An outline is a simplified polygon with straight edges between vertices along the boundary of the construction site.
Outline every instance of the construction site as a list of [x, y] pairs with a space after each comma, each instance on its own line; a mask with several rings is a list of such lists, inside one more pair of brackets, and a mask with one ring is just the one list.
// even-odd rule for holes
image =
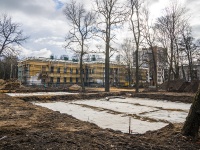
[[[105, 80], [105, 66], [104, 62], [98, 61], [93, 61], [85, 62], [83, 67], [85, 91], [83, 93], [81, 85], [79, 63], [75, 61], [47, 58], [28, 58], [18, 62], [18, 79], [0, 80], [0, 145], [0, 149], [85, 149], [162, 149], [160, 150], [169, 149], [200, 149], [199, 139], [194, 140], [191, 138], [183, 136], [181, 132], [183, 125], [190, 110], [191, 105], [199, 86], [199, 80], [194, 80], [190, 82], [182, 79], [163, 83], [158, 85], [158, 89], [152, 86], [152, 82], [148, 68], [142, 68], [138, 71], [140, 76], [139, 81], [140, 86], [139, 93], [135, 93], [135, 87], [134, 68], [132, 68], [132, 75], [128, 75], [127, 69], [125, 65], [118, 63], [111, 62], [110, 67], [110, 92], [104, 92]], [[165, 71], [161, 70], [160, 75]]]
[[111, 87], [109, 94], [102, 88], [87, 87], [85, 93], [80, 92], [80, 87], [76, 85], [60, 88], [55, 87], [33, 86], [28, 86], [22, 85], [18, 80], [11, 80], [7, 81], [1, 80], [0, 89], [1, 90], [0, 97], [0, 149], [80, 149], [162, 149], [160, 150], [169, 149], [200, 149], [199, 139], [194, 141], [192, 138], [186, 137], [181, 134], [181, 130], [184, 122], [187, 116], [199, 84], [195, 82], [190, 84], [180, 81], [175, 81], [170, 83], [170, 88], [171, 92], [166, 92], [166, 83], [160, 86], [159, 91], [154, 92], [147, 88], [140, 89], [140, 93], [135, 93], [133, 88], [123, 88]]
[[200, 19], [199, 10], [200, 4], [198, 0], [188, 1], [170, 1], [108, 0], [80, 1], [74, 0], [48, 0], [44, 1], [36, 0], [32, 1], [2, 0], [0, 4], [0, 122], [0, 150], [126, 150], [200, 150], [200, 138], [199, 134], [200, 120], [200, 42], [199, 33]]

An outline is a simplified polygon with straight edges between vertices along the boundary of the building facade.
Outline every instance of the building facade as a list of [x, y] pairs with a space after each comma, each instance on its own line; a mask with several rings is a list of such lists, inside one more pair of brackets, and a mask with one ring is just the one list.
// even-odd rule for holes
[[148, 71], [149, 76], [148, 83], [149, 81], [150, 85], [154, 85], [154, 79], [153, 79], [155, 75], [154, 64], [153, 57], [153, 53], [155, 57], [157, 76], [157, 82], [158, 84], [162, 84], [167, 78], [167, 74], [166, 70], [168, 70], [167, 59], [167, 49], [166, 49], [159, 47], [155, 46], [154, 45], [153, 50], [150, 48], [143, 48], [143, 49], [139, 51], [139, 63], [142, 67], [147, 68], [148, 68], [149, 73]]
[[[190, 65], [187, 64], [180, 66], [179, 75], [180, 75], [180, 79], [184, 79], [186, 81], [190, 81], [192, 80], [190, 71], [189, 66]], [[193, 76], [193, 80], [200, 80], [200, 62], [196, 62], [198, 61], [194, 62], [193, 61], [192, 72]]]
[[[28, 58], [26, 59], [18, 62], [18, 79], [22, 84], [35, 85], [43, 84], [47, 85], [76, 84], [80, 84], [80, 73], [79, 62], [75, 62], [67, 60], [58, 59], [40, 58]], [[89, 62], [85, 62], [83, 66], [84, 69], [82, 70], [84, 75], [84, 84], [87, 86], [104, 86], [105, 70], [105, 66], [104, 62], [100, 61], [91, 61]], [[127, 80], [127, 75], [126, 66], [122, 64], [119, 64], [112, 62], [110, 64], [110, 85], [113, 86], [126, 86], [128, 81]], [[141, 78], [140, 79], [145, 82], [147, 79], [146, 74], [147, 76], [147, 71], [146, 69], [142, 69], [140, 70], [141, 74]]]

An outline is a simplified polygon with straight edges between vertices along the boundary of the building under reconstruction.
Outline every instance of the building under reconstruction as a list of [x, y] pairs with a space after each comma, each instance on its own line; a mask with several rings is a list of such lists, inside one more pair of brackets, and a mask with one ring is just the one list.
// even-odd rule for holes
[[[67, 59], [40, 58], [28, 58], [18, 62], [18, 79], [22, 84], [33, 85], [47, 85], [49, 86], [54, 85], [58, 86], [59, 85], [63, 85], [80, 84], [80, 73], [79, 62], [75, 61], [71, 61]], [[84, 84], [87, 86], [104, 86], [105, 70], [105, 65], [103, 61], [99, 61], [95, 60], [94, 61], [84, 62], [83, 68], [84, 80]], [[113, 86], [128, 86], [128, 80], [127, 68], [125, 65], [118, 63], [114, 62], [110, 62], [110, 85]], [[147, 80], [148, 69], [140, 69], [140, 83], [145, 83]], [[133, 77], [132, 78], [132, 84], [134, 84], [134, 82], [135, 78]], [[134, 76], [135, 74], [132, 75]]]

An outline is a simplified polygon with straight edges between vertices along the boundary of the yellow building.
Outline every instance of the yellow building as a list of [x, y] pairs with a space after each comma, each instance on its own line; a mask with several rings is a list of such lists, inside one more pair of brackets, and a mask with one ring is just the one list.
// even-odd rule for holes
[[[40, 84], [51, 85], [55, 85], [76, 84], [80, 84], [80, 71], [79, 64], [80, 63], [67, 60], [56, 59], [42, 58], [28, 58], [26, 59], [18, 62], [18, 80], [22, 82], [23, 84], [36, 85]], [[105, 71], [104, 66], [105, 68], [104, 62], [96, 61], [92, 61], [90, 62], [85, 62], [83, 68], [85, 69], [83, 70], [84, 76], [84, 82], [86, 86], [96, 86], [98, 85], [103, 86], [104, 84]], [[122, 86], [127, 85], [127, 75], [126, 66], [121, 64], [113, 63], [111, 61], [110, 66], [110, 82], [111, 86], [116, 86], [120, 85]], [[143, 69], [143, 73], [141, 78], [142, 80], [146, 81], [146, 70]]]

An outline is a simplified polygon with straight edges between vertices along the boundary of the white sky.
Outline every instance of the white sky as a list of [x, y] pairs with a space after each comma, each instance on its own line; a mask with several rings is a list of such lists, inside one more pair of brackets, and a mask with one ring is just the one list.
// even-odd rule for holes
[[[0, 13], [6, 13], [13, 17], [13, 20], [18, 23], [20, 23], [25, 35], [31, 36], [30, 37], [21, 49], [21, 57], [39, 56], [40, 57], [48, 57], [52, 54], [58, 56], [67, 54], [72, 56], [71, 52], [67, 51], [63, 48], [64, 40], [66, 35], [70, 29], [68, 25], [67, 21], [63, 13], [63, 8], [65, 7], [65, 3], [70, 1], [68, 0], [0, 0]], [[190, 22], [193, 28], [193, 32], [195, 37], [199, 37], [200, 29], [200, 0], [183, 0], [179, 2], [183, 2], [189, 11], [191, 16]], [[152, 19], [158, 17], [162, 14], [162, 9], [167, 6], [168, 0], [147, 0]], [[116, 43], [120, 43], [121, 40], [127, 36], [127, 31], [123, 30], [117, 33], [118, 37]], [[92, 7], [94, 0], [84, 0], [84, 4], [88, 9]], [[95, 47], [93, 45], [93, 50]], [[81, 1], [83, 0], [76, 0]]]

